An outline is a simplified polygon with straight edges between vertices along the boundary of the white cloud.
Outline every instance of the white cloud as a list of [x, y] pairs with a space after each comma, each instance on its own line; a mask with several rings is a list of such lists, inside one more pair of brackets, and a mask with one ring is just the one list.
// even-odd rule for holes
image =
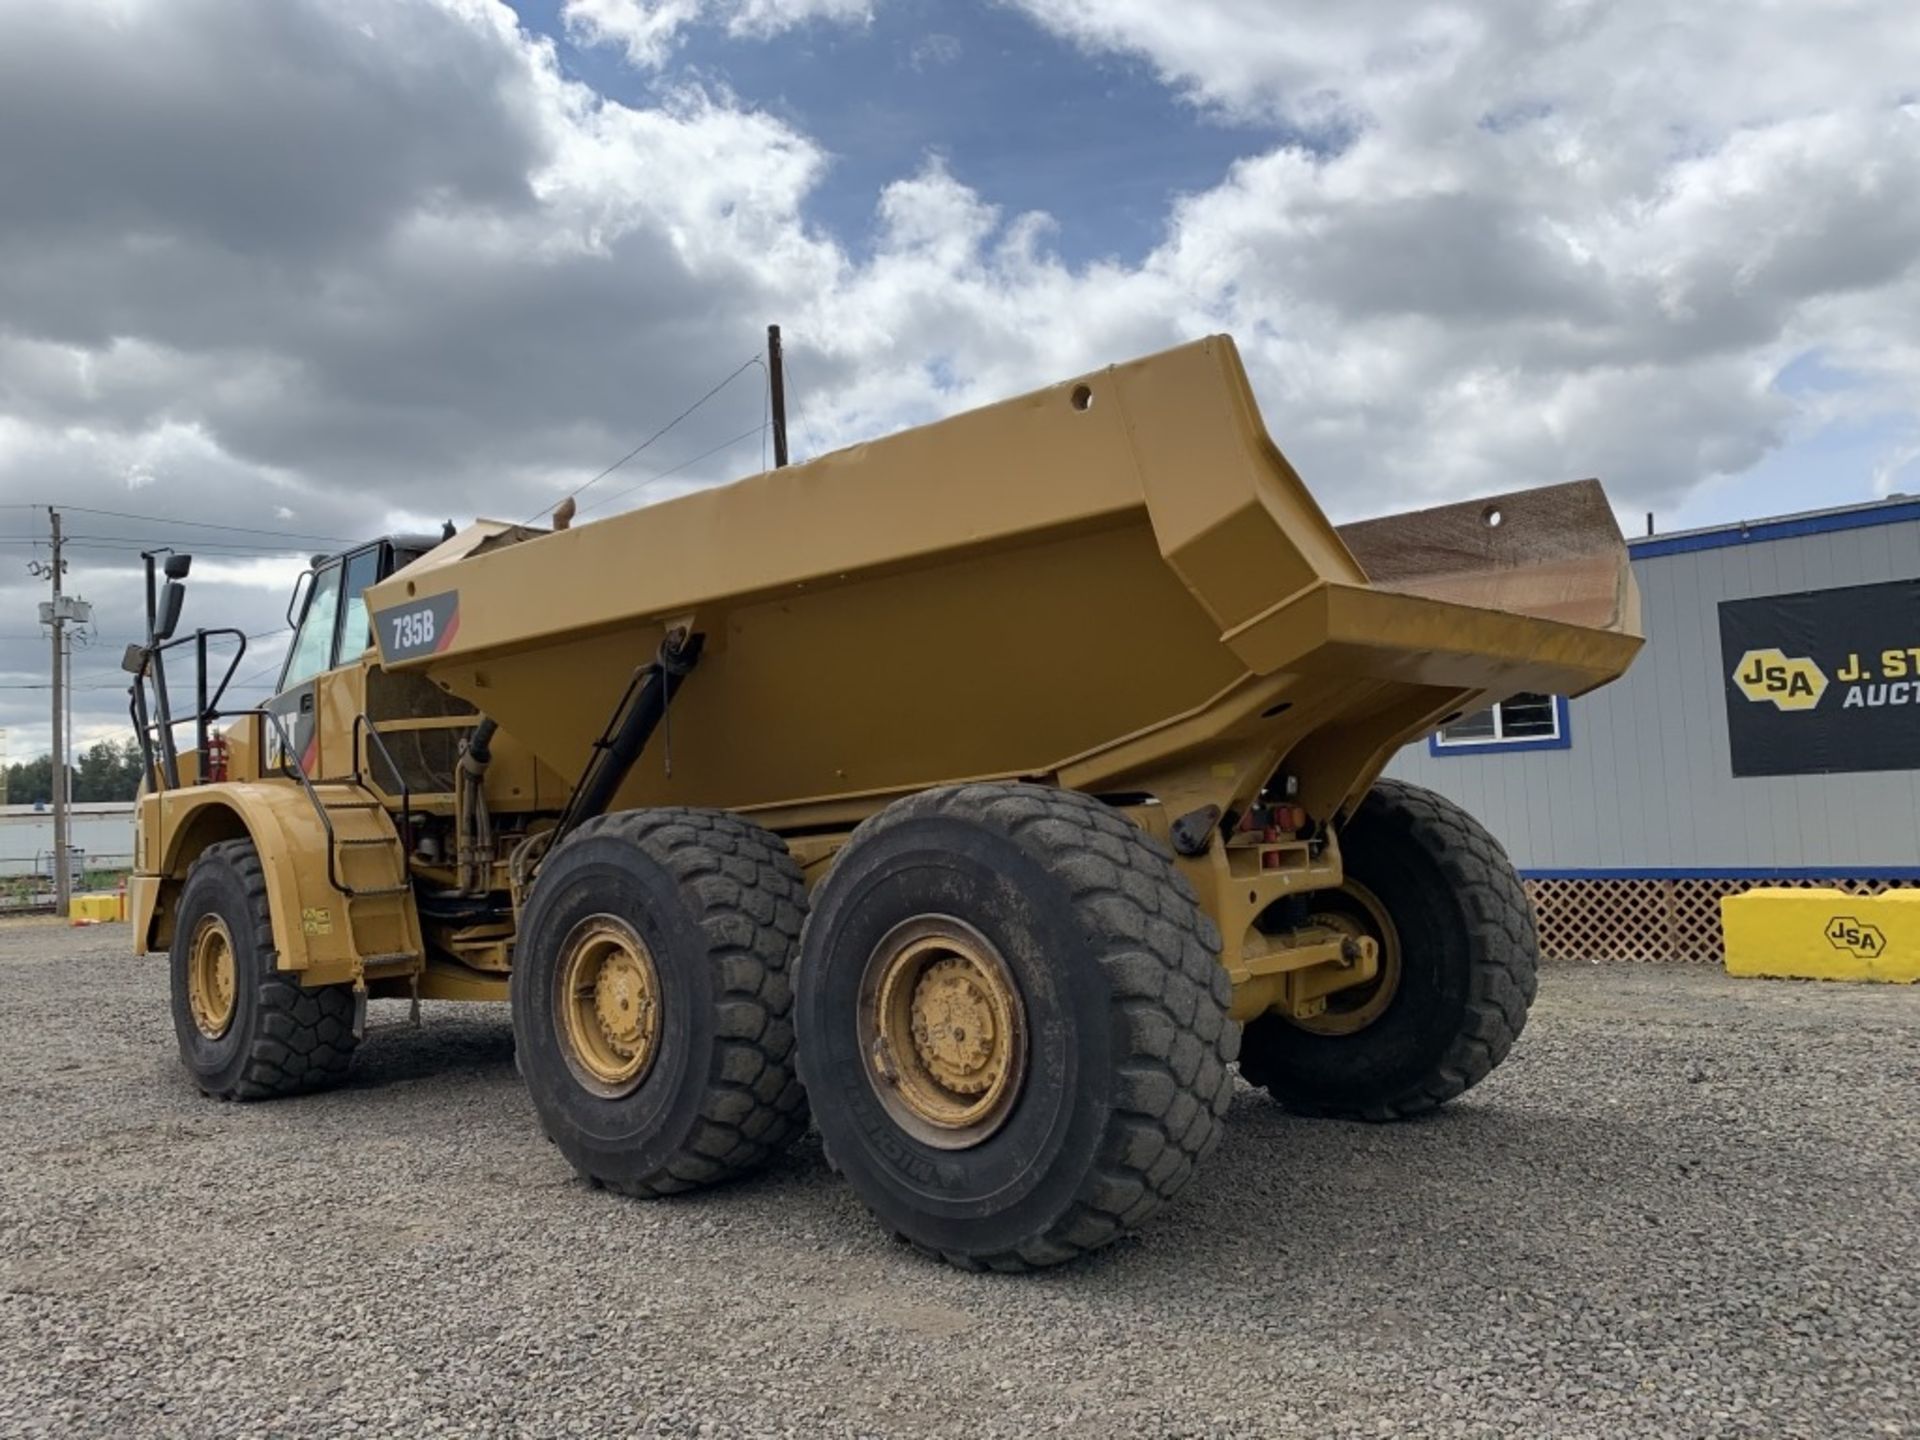
[[699, 22], [722, 25], [731, 36], [768, 37], [815, 19], [845, 24], [866, 22], [872, 17], [872, 0], [565, 0], [561, 12], [570, 32], [583, 43], [612, 45], [623, 49], [632, 64], [651, 69], [667, 63], [683, 31]]
[[1632, 504], [1668, 503], [1712, 474], [1746, 468], [1781, 439], [1797, 403], [1771, 383], [1791, 358], [1816, 347], [1910, 426], [1916, 403], [1910, 320], [1920, 252], [1920, 124], [1909, 101], [1920, 63], [1920, 32], [1902, 3], [1730, 5], [1369, 3], [1324, 8], [1232, 0], [1169, 7], [1150, 0], [1014, 0], [1038, 21], [1096, 54], [1140, 55], [1198, 104], [1232, 119], [1289, 125], [1302, 139], [1240, 164], [1225, 183], [1176, 207], [1169, 244], [1145, 263], [1252, 340], [1256, 377], [1282, 438], [1307, 436], [1306, 473], [1364, 473], [1375, 491], [1438, 493], [1600, 469]]
[[1500, 127], [1553, 116], [1579, 133], [1612, 140], [1610, 159], [1624, 170], [1645, 164], [1649, 142], [1664, 153], [1738, 128], [1850, 104], [1892, 103], [1911, 93], [1917, 45], [1910, 8], [1897, 0], [1697, 0], [1681, 8], [1651, 0], [1480, 0], [1361, 0], [1336, 6], [1274, 4], [1269, 0], [1201, 0], [1173, 6], [1158, 0], [1008, 0], [1046, 27], [1092, 51], [1140, 55], [1196, 99], [1240, 116], [1279, 117], [1310, 128], [1347, 125], [1375, 128], [1440, 149], [1454, 148], [1484, 122]]

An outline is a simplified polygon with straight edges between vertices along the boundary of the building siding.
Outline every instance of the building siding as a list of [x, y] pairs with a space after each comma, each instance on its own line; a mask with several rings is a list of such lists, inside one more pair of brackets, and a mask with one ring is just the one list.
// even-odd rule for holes
[[[81, 852], [81, 862], [89, 868], [120, 868], [132, 866], [134, 806], [132, 802], [119, 803], [84, 803], [75, 805], [70, 816], [69, 846]], [[52, 811], [24, 806], [0, 807], [0, 878], [49, 873], [54, 849]]]
[[1718, 601], [1920, 577], [1920, 519], [1634, 557], [1648, 643], [1625, 678], [1569, 703], [1570, 748], [1509, 754], [1433, 755], [1424, 740], [1402, 751], [1387, 773], [1436, 789], [1463, 804], [1497, 835], [1523, 872], [1850, 872], [1920, 870], [1920, 774], [1908, 771], [1736, 779], [1731, 772], [1717, 612]]

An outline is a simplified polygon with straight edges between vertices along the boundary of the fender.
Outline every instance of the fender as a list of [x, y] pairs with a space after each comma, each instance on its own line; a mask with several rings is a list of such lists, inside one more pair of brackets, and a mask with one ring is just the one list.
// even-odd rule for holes
[[[258, 781], [208, 784], [142, 796], [138, 803], [136, 872], [129, 880], [129, 909], [137, 955], [170, 947], [175, 907], [191, 863], [211, 844], [234, 838], [250, 839], [262, 860], [279, 970], [317, 971], [336, 978], [353, 973], [359, 962], [344, 895], [329, 881], [327, 832], [306, 793], [293, 783]], [[398, 840], [391, 818], [383, 810], [356, 811], [356, 828], [374, 827]]]

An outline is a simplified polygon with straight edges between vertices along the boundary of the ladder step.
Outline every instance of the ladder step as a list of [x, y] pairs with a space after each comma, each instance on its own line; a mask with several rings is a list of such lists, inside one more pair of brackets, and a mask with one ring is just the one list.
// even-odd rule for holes
[[354, 887], [350, 900], [405, 894], [412, 893], [411, 883], [398, 885], [378, 887]]
[[368, 968], [398, 964], [415, 964], [422, 958], [413, 952], [394, 952], [361, 957], [361, 965]]
[[335, 844], [340, 847], [355, 846], [388, 846], [397, 843], [391, 837], [377, 836], [375, 837], [351, 837], [337, 838]]
[[385, 806], [377, 800], [345, 800], [333, 802], [323, 802], [324, 808], [331, 812], [383, 810]]

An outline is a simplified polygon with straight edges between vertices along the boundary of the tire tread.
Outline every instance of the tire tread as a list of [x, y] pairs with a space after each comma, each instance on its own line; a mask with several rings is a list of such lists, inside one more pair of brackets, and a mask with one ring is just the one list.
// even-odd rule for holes
[[[1384, 778], [1376, 783], [1363, 804], [1369, 808], [1368, 824], [1388, 827], [1431, 859], [1458, 899], [1467, 927], [1469, 986], [1462, 1025], [1424, 1075], [1387, 1097], [1362, 1105], [1331, 1104], [1275, 1093], [1289, 1111], [1309, 1117], [1387, 1122], [1413, 1117], [1440, 1108], [1486, 1078], [1504, 1059], [1522, 1031], [1537, 990], [1538, 941], [1533, 911], [1515, 870], [1499, 843], [1470, 813], [1447, 798], [1418, 785]], [[1241, 1065], [1250, 1082], [1274, 1090], [1276, 1082], [1264, 1072], [1251, 1046]]]
[[669, 807], [615, 813], [587, 821], [575, 834], [613, 836], [643, 851], [672, 875], [704, 935], [716, 992], [718, 1040], [698, 1118], [685, 1142], [649, 1175], [633, 1180], [581, 1171], [590, 1181], [621, 1194], [654, 1199], [716, 1184], [753, 1172], [786, 1149], [807, 1125], [805, 1093], [796, 1080], [788, 966], [796, 947], [806, 904], [804, 878], [781, 840], [759, 825], [724, 811]]
[[350, 986], [304, 987], [292, 972], [278, 970], [264, 867], [251, 840], [232, 838], [207, 846], [194, 861], [194, 870], [204, 865], [225, 865], [240, 879], [249, 910], [243, 921], [251, 927], [255, 953], [272, 961], [259, 976], [257, 998], [260, 1024], [237, 1083], [228, 1098], [247, 1102], [315, 1091], [338, 1083], [346, 1077], [358, 1039], [353, 1032], [353, 998]]
[[892, 827], [934, 815], [984, 823], [1021, 847], [1067, 889], [1076, 921], [1094, 943], [1109, 987], [1117, 1099], [1091, 1168], [1068, 1207], [1043, 1231], [1002, 1252], [974, 1254], [929, 1247], [902, 1235], [915, 1249], [965, 1270], [1023, 1271], [1056, 1265], [1102, 1247], [1145, 1221], [1181, 1191], [1216, 1145], [1234, 1081], [1229, 1067], [1237, 1053], [1241, 1029], [1228, 1015], [1232, 987], [1220, 963], [1220, 935], [1164, 845], [1093, 796], [1030, 783], [975, 783], [924, 791], [869, 818], [853, 833], [849, 848]]

